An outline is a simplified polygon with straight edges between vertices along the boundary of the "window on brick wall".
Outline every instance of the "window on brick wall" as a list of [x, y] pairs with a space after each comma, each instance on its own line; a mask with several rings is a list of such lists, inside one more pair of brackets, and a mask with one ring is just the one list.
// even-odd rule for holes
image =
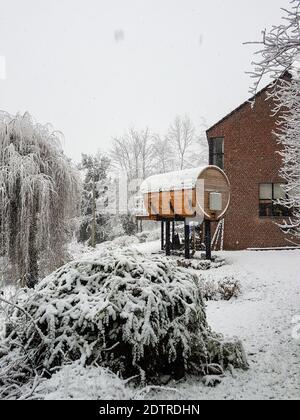
[[260, 184], [259, 193], [259, 213], [260, 217], [286, 217], [291, 215], [291, 210], [281, 205], [276, 203], [275, 201], [285, 197], [286, 194], [281, 184], [277, 183], [264, 183]]
[[224, 169], [224, 138], [211, 138], [209, 141], [209, 164], [212, 165], [217, 166], [222, 169]]

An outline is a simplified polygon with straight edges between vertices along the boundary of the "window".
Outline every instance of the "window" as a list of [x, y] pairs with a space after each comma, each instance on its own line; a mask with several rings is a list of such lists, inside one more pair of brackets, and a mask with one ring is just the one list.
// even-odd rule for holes
[[214, 165], [220, 167], [218, 168], [224, 169], [224, 138], [213, 138], [209, 140], [209, 161], [210, 165]]
[[274, 184], [270, 183], [260, 184], [259, 199], [259, 213], [260, 217], [286, 217], [291, 215], [291, 210], [281, 205], [276, 203], [276, 200], [286, 197], [286, 194], [281, 184], [277, 183]]

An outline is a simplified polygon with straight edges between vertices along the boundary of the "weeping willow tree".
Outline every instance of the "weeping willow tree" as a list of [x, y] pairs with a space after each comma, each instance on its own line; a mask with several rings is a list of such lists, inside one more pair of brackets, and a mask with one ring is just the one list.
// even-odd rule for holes
[[32, 287], [36, 282], [40, 273], [44, 274], [62, 265], [66, 256], [65, 248], [68, 232], [68, 222], [75, 213], [75, 209], [78, 203], [79, 183], [76, 171], [62, 152], [59, 132], [52, 132], [50, 125], [42, 125], [35, 123], [29, 114], [13, 116], [3, 112], [0, 115], [0, 257], [8, 259], [13, 275], [21, 280], [22, 284]]

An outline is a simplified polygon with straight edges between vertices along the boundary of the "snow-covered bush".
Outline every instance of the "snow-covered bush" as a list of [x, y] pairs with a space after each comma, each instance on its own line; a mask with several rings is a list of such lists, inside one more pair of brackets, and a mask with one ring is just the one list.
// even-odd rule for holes
[[111, 250], [127, 248], [140, 242], [138, 238], [134, 236], [120, 236], [113, 240], [104, 242], [96, 245], [96, 247], [94, 248], [88, 245], [88, 242], [84, 243], [79, 243], [74, 239], [69, 245], [69, 261], [79, 259], [83, 257], [90, 257], [102, 254], [106, 250]]
[[130, 236], [131, 236], [137, 233], [137, 225], [135, 216], [132, 214], [123, 214], [118, 217], [119, 220], [118, 221], [120, 224], [123, 230], [125, 235]]
[[241, 291], [241, 285], [239, 281], [233, 277], [225, 277], [225, 278], [219, 281], [218, 282], [218, 291], [221, 296], [223, 300], [229, 300], [233, 298], [236, 298], [240, 295]]
[[134, 236], [138, 239], [139, 243], [146, 243], [148, 239], [148, 233], [146, 232], [141, 232], [137, 234]]
[[131, 246], [131, 245], [139, 243], [139, 240], [134, 236], [121, 236], [121, 237], [114, 239], [110, 244], [114, 250], [117, 246], [119, 248], [123, 248]]
[[201, 277], [199, 279], [199, 285], [202, 295], [205, 300], [210, 301], [226, 300], [228, 301], [233, 298], [237, 298], [241, 292], [241, 284], [238, 280], [231, 276], [226, 276], [219, 280], [213, 279], [215, 278], [211, 276], [205, 277], [207, 278]]
[[[11, 285], [3, 286], [2, 285], [0, 281], [0, 298], [4, 299], [5, 301], [14, 302], [17, 300], [19, 295], [18, 290], [15, 286]], [[5, 320], [9, 311], [9, 305], [2, 301], [0, 301], [0, 339], [2, 339], [5, 334]]]
[[[198, 278], [199, 284], [199, 288], [201, 292], [203, 299], [208, 301], [213, 300], [230, 300], [231, 298], [238, 297], [241, 292], [241, 285], [239, 281], [232, 276], [226, 276], [218, 280], [214, 276], [210, 275], [206, 276], [200, 275]], [[225, 261], [222, 257], [217, 257], [214, 261], [194, 259], [188, 260], [181, 258], [176, 260], [179, 267], [183, 267], [191, 270], [200, 271], [207, 271], [211, 269], [219, 268], [225, 265]]]
[[156, 230], [149, 231], [148, 234], [148, 238], [147, 238], [149, 242], [153, 241], [157, 241], [160, 240], [161, 236], [161, 230], [159, 229], [154, 229]]
[[160, 392], [169, 393], [171, 398], [175, 393], [180, 394], [176, 389], [156, 386], [147, 386], [143, 388], [136, 388], [131, 385], [131, 380], [124, 380], [106, 368], [99, 366], [85, 366], [75, 361], [74, 363], [64, 366], [49, 379], [44, 378], [40, 378], [36, 381], [31, 381], [20, 388], [15, 396], [28, 399], [41, 400], [142, 400], [154, 393], [157, 397]]
[[177, 266], [176, 261], [160, 257], [150, 258], [131, 250], [116, 250], [104, 254], [100, 257], [72, 262], [64, 266], [38, 284], [33, 292], [29, 292], [26, 299], [11, 311], [6, 340], [3, 346], [3, 357], [0, 363], [0, 386], [1, 384], [1, 369], [10, 365], [11, 350], [17, 347], [25, 359], [28, 357], [27, 370], [49, 372], [53, 369], [73, 361], [79, 361], [85, 365], [99, 364], [126, 378], [139, 374], [139, 381], [156, 382], [159, 375], [169, 375], [174, 378], [181, 377], [186, 373], [205, 375], [223, 371], [229, 364], [239, 368], [247, 368], [247, 362], [240, 342], [226, 343], [221, 336], [212, 332], [207, 323], [204, 304], [197, 283], [197, 279], [191, 272]]
[[37, 386], [32, 396], [34, 399], [57, 400], [128, 400], [133, 399], [135, 393], [133, 389], [126, 385], [128, 384], [115, 374], [105, 368], [94, 366], [83, 367], [80, 363], [75, 363], [65, 366], [49, 379], [43, 380]]
[[218, 268], [222, 267], [225, 263], [225, 260], [222, 258], [217, 258], [213, 261], [207, 260], [191, 259], [189, 260], [182, 258], [178, 259], [177, 258], [177, 262], [178, 266], [195, 270], [205, 270], [203, 271], [209, 270], [213, 268]]
[[161, 234], [160, 228], [155, 230], [151, 231], [144, 231], [135, 235], [139, 240], [140, 243], [150, 242], [160, 240]]

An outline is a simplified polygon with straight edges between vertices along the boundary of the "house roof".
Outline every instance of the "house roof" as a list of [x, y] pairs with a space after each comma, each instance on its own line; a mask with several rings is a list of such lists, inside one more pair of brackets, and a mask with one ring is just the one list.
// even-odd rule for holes
[[[230, 117], [234, 114], [240, 110], [245, 106], [252, 102], [259, 96], [269, 89], [274, 83], [274, 81], [273, 81], [269, 83], [269, 84], [259, 91], [253, 96], [229, 113], [216, 123], [209, 128], [206, 132], [207, 133], [208, 133], [213, 129]], [[291, 78], [292, 76], [290, 71], [286, 70], [282, 74], [277, 80], [277, 81], [281, 79]], [[300, 67], [300, 63], [299, 61], [299, 66], [297, 67]]]
[[208, 133], [234, 114], [240, 110], [245, 106], [254, 101], [254, 99], [261, 95], [262, 94], [271, 87], [274, 82], [272, 82], [266, 86], [258, 92], [253, 96], [244, 102], [236, 108], [221, 119], [213, 125], [208, 129], [207, 128], [206, 133]]

